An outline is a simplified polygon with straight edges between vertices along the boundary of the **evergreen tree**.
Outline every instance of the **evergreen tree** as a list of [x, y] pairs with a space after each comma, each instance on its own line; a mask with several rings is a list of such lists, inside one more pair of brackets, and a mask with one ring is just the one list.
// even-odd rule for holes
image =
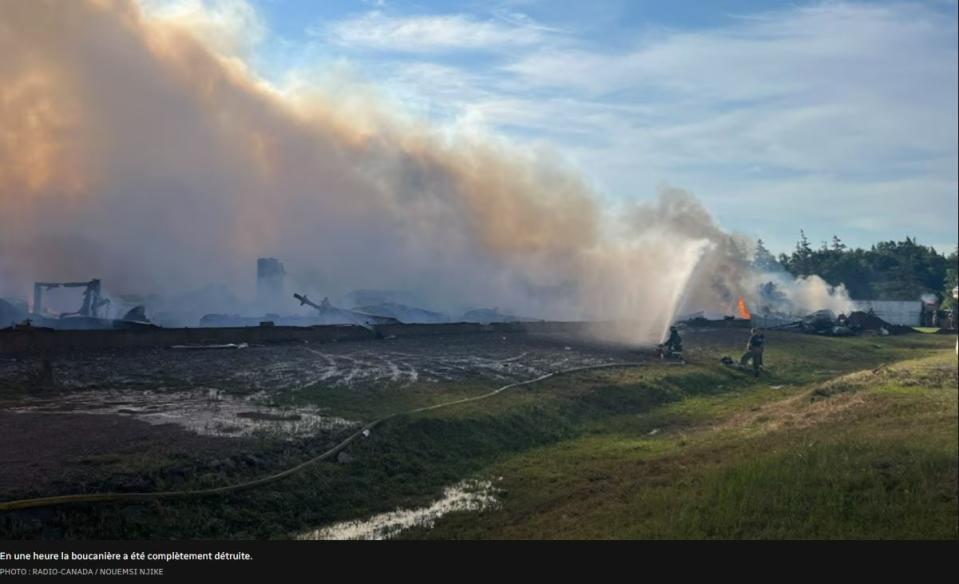
[[771, 271], [779, 269], [780, 266], [775, 257], [766, 247], [762, 239], [758, 239], [753, 259], [753, 265], [758, 269], [764, 271]]
[[947, 265], [946, 276], [944, 280], [945, 285], [942, 293], [943, 299], [943, 308], [957, 309], [957, 302], [953, 296], [953, 291], [959, 283], [959, 246], [947, 257]]
[[791, 271], [796, 275], [809, 275], [813, 273], [813, 259], [814, 253], [803, 230], [801, 230], [801, 240], [796, 244], [796, 248], [789, 261]]
[[805, 233], [801, 230], [801, 238], [791, 255], [780, 254], [780, 264], [794, 276], [818, 275], [831, 285], [844, 284], [852, 297], [862, 299], [917, 300], [922, 294], [933, 293], [950, 297], [952, 289], [955, 285], [955, 252], [947, 258], [931, 247], [920, 245], [916, 239], [910, 236], [899, 242], [891, 241], [880, 242], [867, 249], [850, 249], [837, 235], [833, 236], [831, 245], [824, 244], [821, 249], [813, 250]]

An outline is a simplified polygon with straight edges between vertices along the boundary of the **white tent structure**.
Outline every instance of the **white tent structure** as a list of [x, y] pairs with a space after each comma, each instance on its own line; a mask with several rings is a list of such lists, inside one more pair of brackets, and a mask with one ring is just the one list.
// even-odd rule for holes
[[880, 318], [893, 325], [912, 326], [920, 326], [922, 314], [922, 300], [906, 301], [860, 300], [853, 301], [855, 311], [872, 312]]

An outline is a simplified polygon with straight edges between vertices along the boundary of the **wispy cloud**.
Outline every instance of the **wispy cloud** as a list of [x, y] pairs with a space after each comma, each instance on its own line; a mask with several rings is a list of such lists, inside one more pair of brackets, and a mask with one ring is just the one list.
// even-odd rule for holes
[[532, 84], [598, 95], [632, 89], [660, 90], [702, 101], [752, 100], [791, 96], [829, 99], [853, 90], [861, 95], [879, 83], [904, 85], [938, 75], [955, 74], [955, 21], [943, 20], [940, 15], [910, 6], [824, 5], [741, 19], [740, 25], [697, 32], [648, 32], [640, 45], [632, 50], [613, 52], [594, 47], [563, 50], [551, 46], [509, 64], [503, 69], [521, 76]]
[[380, 11], [372, 11], [355, 17], [335, 22], [326, 26], [311, 28], [310, 34], [342, 47], [419, 53], [446, 50], [495, 50], [505, 47], [530, 46], [543, 41], [545, 30], [527, 19], [516, 18], [480, 19], [464, 14], [414, 16], [392, 16]]
[[[909, 230], [912, 226], [945, 236], [956, 231], [957, 149], [957, 60], [955, 19], [916, 4], [823, 4], [738, 19], [730, 26], [698, 31], [650, 31], [635, 47], [619, 52], [593, 45], [541, 48], [500, 67], [533, 94], [552, 97], [511, 104], [509, 118], [514, 121], [524, 108], [540, 117], [552, 115], [566, 125], [592, 124], [592, 134], [608, 138], [590, 148], [573, 142], [569, 148], [611, 188], [624, 193], [652, 177], [685, 185], [698, 184], [705, 199], [741, 192], [743, 204], [758, 204], [771, 217], [778, 208], [791, 208], [793, 220], [825, 221], [857, 228]], [[602, 115], [603, 106], [636, 106], [636, 110]], [[581, 114], [591, 109], [599, 113], [590, 118]]]

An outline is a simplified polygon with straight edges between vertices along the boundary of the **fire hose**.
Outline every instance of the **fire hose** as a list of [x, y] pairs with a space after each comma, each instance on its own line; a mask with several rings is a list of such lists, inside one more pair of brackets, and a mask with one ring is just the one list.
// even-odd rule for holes
[[558, 376], [597, 369], [638, 367], [645, 364], [641, 362], [619, 362], [576, 367], [545, 374], [536, 378], [505, 385], [485, 394], [417, 408], [387, 415], [368, 423], [333, 447], [319, 455], [290, 468], [267, 476], [243, 482], [217, 487], [203, 489], [148, 492], [122, 492], [90, 493], [54, 496], [0, 502], [0, 511], [9, 511], [52, 506], [71, 503], [126, 502], [147, 501], [161, 499], [199, 497], [226, 494], [258, 487], [286, 478], [310, 466], [333, 457], [361, 436], [368, 436], [372, 429], [392, 418], [435, 410], [490, 398], [512, 388], [534, 384]]

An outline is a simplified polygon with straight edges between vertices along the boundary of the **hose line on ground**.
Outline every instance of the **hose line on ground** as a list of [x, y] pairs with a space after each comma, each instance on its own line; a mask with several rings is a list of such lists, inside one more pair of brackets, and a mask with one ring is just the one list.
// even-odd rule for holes
[[54, 496], [0, 502], [0, 511], [8, 511], [51, 506], [70, 503], [84, 503], [134, 501], [146, 501], [164, 498], [177, 498], [198, 497], [225, 494], [253, 488], [274, 482], [292, 475], [311, 465], [333, 457], [366, 432], [391, 418], [434, 410], [489, 398], [512, 388], [534, 384], [557, 376], [596, 369], [634, 367], [642, 366], [643, 362], [619, 362], [570, 368], [546, 374], [533, 379], [508, 384], [482, 395], [417, 408], [402, 412], [390, 414], [368, 423], [326, 452], [283, 471], [253, 480], [224, 486], [204, 489], [150, 492], [110, 493], [94, 493]]

